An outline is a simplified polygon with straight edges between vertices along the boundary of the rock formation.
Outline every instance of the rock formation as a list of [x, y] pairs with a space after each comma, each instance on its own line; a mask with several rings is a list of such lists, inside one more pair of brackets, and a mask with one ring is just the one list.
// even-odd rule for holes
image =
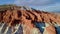
[[[58, 30], [58, 26], [60, 28], [59, 26], [60, 26], [60, 16], [58, 16], [52, 13], [49, 13], [49, 12], [44, 12], [44, 11], [36, 10], [32, 8], [26, 9], [26, 7], [22, 7], [22, 6], [20, 6], [18, 7], [18, 6], [13, 6], [12, 7], [10, 6], [9, 8], [6, 8], [3, 10], [0, 8], [0, 21], [1, 23], [0, 24], [1, 26], [0, 26], [0, 33], [2, 34], [3, 33], [3, 34], [59, 34], [60, 31], [60, 29]], [[6, 25], [4, 26], [4, 25]], [[3, 29], [3, 28], [5, 28]], [[4, 31], [2, 32], [2, 31]], [[2, 25], [1, 24], [2, 24]]]

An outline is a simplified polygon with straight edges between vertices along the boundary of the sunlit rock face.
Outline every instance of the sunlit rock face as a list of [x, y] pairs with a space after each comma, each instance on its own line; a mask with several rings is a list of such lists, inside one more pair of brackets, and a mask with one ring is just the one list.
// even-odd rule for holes
[[[33, 8], [26, 9], [26, 7], [20, 6], [6, 6], [9, 8], [4, 8], [3, 6], [2, 10], [0, 7], [0, 34], [60, 34], [60, 16], [58, 16], [52, 13], [42, 11], [33, 9]], [[28, 7], [27, 6], [27, 8], [28, 8]]]

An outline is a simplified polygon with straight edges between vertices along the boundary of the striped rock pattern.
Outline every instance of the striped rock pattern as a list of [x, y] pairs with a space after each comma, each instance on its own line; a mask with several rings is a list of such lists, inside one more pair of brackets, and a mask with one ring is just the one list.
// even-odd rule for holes
[[60, 16], [58, 16], [54, 14], [47, 12], [37, 10], [30, 8], [30, 10], [25, 8], [26, 7], [21, 8], [23, 7], [18, 8], [16, 7], [10, 7], [10, 9], [0, 10], [0, 34], [60, 34]]

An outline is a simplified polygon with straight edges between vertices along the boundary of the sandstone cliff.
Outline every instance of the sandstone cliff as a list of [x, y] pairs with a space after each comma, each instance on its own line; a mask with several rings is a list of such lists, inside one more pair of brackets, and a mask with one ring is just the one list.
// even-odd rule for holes
[[[8, 27], [7, 26], [5, 27], [6, 30], [4, 30], [5, 32], [2, 33], [6, 34], [9, 29], [11, 27], [12, 31], [13, 34], [17, 32], [17, 34], [56, 34], [60, 32], [57, 31], [57, 27], [59, 27], [60, 28], [59, 26], [60, 26], [60, 16], [56, 15], [52, 13], [49, 13], [49, 12], [44, 12], [45, 11], [35, 10], [35, 9], [31, 8], [28, 9], [26, 7], [19, 6], [19, 7], [18, 6], [13, 6], [11, 7], [11, 6], [7, 8], [4, 8], [4, 11], [3, 8], [2, 9], [0, 8], [0, 22], [4, 23], [9, 26]], [[21, 31], [20, 30], [18, 31], [19, 26], [18, 26], [20, 24], [20, 26], [21, 28], [20, 29], [21, 29]], [[1, 23], [0, 23], [1, 24]], [[18, 24], [18, 25], [17, 24]], [[7, 28], [6, 28], [7, 27]], [[60, 30], [59, 30], [60, 31]], [[17, 31], [18, 31], [18, 32]], [[21, 33], [20, 33], [21, 32]]]

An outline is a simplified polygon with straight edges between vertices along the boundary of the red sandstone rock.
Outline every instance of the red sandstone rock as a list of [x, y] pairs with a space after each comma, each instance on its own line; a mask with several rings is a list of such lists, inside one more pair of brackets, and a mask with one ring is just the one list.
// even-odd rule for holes
[[[36, 21], [37, 22], [51, 23], [51, 24], [54, 24], [57, 23], [60, 24], [60, 16], [59, 17], [54, 14], [48, 12], [38, 11], [38, 10], [25, 10], [23, 9], [22, 11], [21, 9], [18, 10], [18, 9], [16, 9], [14, 6], [15, 9], [13, 9], [12, 10], [10, 9], [2, 12], [0, 12], [0, 22], [5, 22], [7, 24], [11, 26], [14, 26], [15, 24], [24, 24], [26, 28], [25, 30], [27, 31], [25, 32], [26, 34], [30, 33], [30, 30], [32, 30], [33, 28], [35, 28], [35, 25], [33, 24], [33, 21]], [[46, 31], [44, 31], [45, 33], [44, 34], [46, 33], [47, 30], [48, 34], [56, 34], [55, 28], [53, 26], [55, 26], [56, 25], [50, 26], [45, 28]], [[52, 31], [53, 33], [51, 33]], [[30, 27], [28, 28], [28, 27]], [[27, 29], [27, 30], [26, 30]]]

